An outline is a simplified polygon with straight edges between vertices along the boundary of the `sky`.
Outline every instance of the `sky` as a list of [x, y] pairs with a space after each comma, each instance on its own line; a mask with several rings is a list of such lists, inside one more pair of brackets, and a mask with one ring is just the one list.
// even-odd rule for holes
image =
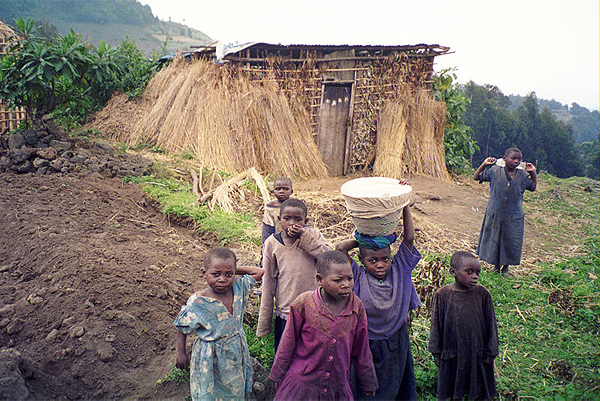
[[203, 32], [212, 38], [228, 43], [264, 42], [278, 44], [369, 45], [394, 45], [437, 44], [450, 47], [452, 54], [436, 57], [435, 71], [453, 67], [461, 85], [472, 80], [479, 85], [490, 84], [497, 86], [504, 94], [525, 95], [535, 91], [537, 97], [570, 105], [574, 102], [591, 110], [599, 108], [599, 0], [366, 0], [303, 0], [297, 1], [273, 0], [137, 0], [143, 4], [148, 4], [159, 19], [182, 23]]

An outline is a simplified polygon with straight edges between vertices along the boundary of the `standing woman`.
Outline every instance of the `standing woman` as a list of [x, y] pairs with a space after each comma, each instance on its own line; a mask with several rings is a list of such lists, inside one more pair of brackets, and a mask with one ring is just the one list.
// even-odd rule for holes
[[516, 148], [508, 148], [503, 156], [504, 166], [496, 165], [496, 159], [488, 156], [474, 173], [474, 180], [490, 182], [490, 196], [482, 226], [477, 249], [477, 254], [481, 259], [495, 266], [495, 271], [500, 272], [504, 275], [508, 275], [508, 265], [520, 265], [523, 240], [524, 225], [523, 198], [525, 190], [535, 191], [537, 186], [537, 177], [535, 165], [526, 162], [525, 169], [517, 168], [521, 163], [522, 157], [521, 151]]

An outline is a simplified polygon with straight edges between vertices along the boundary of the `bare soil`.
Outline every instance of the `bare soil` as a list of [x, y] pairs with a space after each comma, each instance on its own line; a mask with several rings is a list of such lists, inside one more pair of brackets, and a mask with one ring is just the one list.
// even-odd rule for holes
[[[188, 386], [157, 385], [156, 381], [169, 371], [175, 355], [173, 319], [190, 294], [204, 286], [199, 276], [199, 269], [204, 253], [215, 243], [210, 237], [202, 236], [192, 229], [175, 225], [153, 207], [137, 186], [125, 184], [120, 180], [103, 178], [98, 175], [75, 176], [0, 173], [0, 348], [17, 350], [21, 354], [20, 371], [30, 398], [183, 398], [189, 394]], [[474, 250], [487, 198], [487, 187], [470, 182], [445, 182], [425, 177], [416, 177], [410, 180], [415, 192], [413, 208], [417, 230], [417, 246], [425, 250], [451, 252], [458, 248]], [[345, 178], [293, 183], [297, 197], [309, 193], [334, 198]], [[527, 223], [524, 254], [526, 259], [535, 234]], [[252, 263], [252, 256], [236, 248], [240, 260]]]

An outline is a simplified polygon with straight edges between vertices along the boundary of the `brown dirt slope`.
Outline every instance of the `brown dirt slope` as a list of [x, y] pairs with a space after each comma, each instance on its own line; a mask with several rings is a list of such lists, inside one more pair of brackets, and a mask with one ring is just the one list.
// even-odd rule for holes
[[33, 398], [166, 397], [183, 390], [155, 387], [155, 382], [169, 370], [174, 350], [172, 319], [198, 283], [197, 267], [207, 246], [192, 231], [171, 227], [166, 219], [147, 204], [139, 189], [115, 179], [76, 178], [57, 176], [17, 175], [0, 173], [0, 327], [0, 347], [16, 348], [22, 355], [27, 387]]

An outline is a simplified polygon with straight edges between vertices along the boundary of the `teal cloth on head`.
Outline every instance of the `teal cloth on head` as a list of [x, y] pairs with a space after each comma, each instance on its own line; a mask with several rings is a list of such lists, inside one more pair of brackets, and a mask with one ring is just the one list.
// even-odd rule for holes
[[371, 236], [359, 233], [358, 231], [355, 231], [355, 238], [359, 245], [359, 246], [370, 249], [381, 249], [389, 246], [395, 242], [397, 238], [397, 233], [395, 232], [387, 236]]

